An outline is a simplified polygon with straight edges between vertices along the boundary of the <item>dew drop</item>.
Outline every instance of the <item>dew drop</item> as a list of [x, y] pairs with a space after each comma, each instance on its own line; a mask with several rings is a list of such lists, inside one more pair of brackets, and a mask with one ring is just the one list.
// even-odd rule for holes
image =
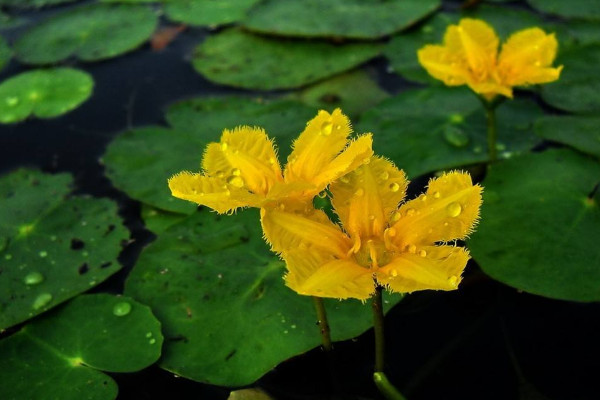
[[241, 174], [241, 173], [240, 169], [236, 168], [234, 168], [231, 170], [231, 174], [234, 176], [240, 176]]
[[441, 195], [439, 191], [435, 191], [433, 194], [433, 197], [437, 199], [440, 198]]
[[539, 60], [534, 63], [536, 67], [540, 67], [541, 66], [541, 62]]
[[333, 125], [331, 121], [325, 121], [321, 126], [321, 132], [324, 136], [328, 136], [332, 133]]
[[408, 208], [406, 211], [406, 216], [413, 216], [415, 213], [415, 209], [411, 208]]
[[51, 294], [49, 293], [43, 293], [39, 295], [38, 295], [34, 301], [32, 305], [33, 309], [37, 310], [42, 308], [49, 304], [53, 298]]
[[387, 171], [383, 171], [380, 175], [380, 179], [385, 181], [386, 180], [389, 178], [389, 172]]
[[375, 215], [372, 214], [368, 216], [369, 220], [371, 220], [371, 221], [375, 220]]
[[425, 195], [421, 195], [420, 198], [422, 202], [428, 201], [427, 200], [427, 196]]
[[456, 288], [458, 285], [458, 277], [454, 275], [448, 279], [448, 282], [451, 286]]
[[147, 332], [145, 336], [147, 337], [145, 338], [149, 338], [153, 336], [152, 333], [153, 332]]
[[495, 146], [497, 151], [502, 151], [506, 150], [506, 145], [502, 143], [497, 142]]
[[446, 227], [450, 224], [447, 222], [445, 222], [444, 225]]
[[400, 185], [398, 183], [394, 182], [389, 185], [389, 187], [390, 191], [394, 192], [398, 192], [400, 188]]
[[397, 270], [396, 269], [392, 269], [390, 273], [391, 273], [392, 277], [396, 277], [398, 274]]
[[119, 317], [128, 315], [131, 311], [132, 307], [130, 303], [126, 302], [120, 302], [116, 304], [115, 304], [113, 308], [113, 313], [115, 316], [119, 316]]
[[393, 237], [396, 236], [397, 232], [395, 228], [392, 227], [387, 229], [387, 233], [389, 237]]
[[421, 257], [425, 257], [427, 256], [427, 252], [424, 250], [420, 250], [419, 254]]
[[222, 144], [221, 142], [221, 149], [224, 151], [226, 151], [228, 148], [229, 147], [227, 142], [223, 142]]
[[396, 212], [393, 213], [391, 217], [391, 221], [394, 222], [398, 221], [401, 217], [401, 213], [396, 211]]
[[458, 127], [453, 125], [449, 125], [444, 128], [443, 135], [445, 140], [450, 144], [455, 147], [463, 147], [467, 146], [470, 140], [468, 134]]
[[462, 211], [462, 208], [460, 204], [456, 202], [451, 202], [446, 208], [447, 215], [454, 218], [455, 217], [459, 216]]
[[272, 165], [276, 164], [276, 160], [277, 161], [274, 157], [270, 157], [268, 161], [270, 162], [268, 163]]
[[5, 101], [8, 106], [12, 107], [16, 106], [19, 102], [19, 98], [15, 97], [7, 97]]
[[359, 197], [364, 195], [364, 190], [361, 188], [360, 188], [356, 190], [354, 194]]
[[150, 343], [151, 345], [156, 343], [156, 339], [152, 338], [148, 341], [149, 345]]
[[38, 253], [41, 258], [43, 258], [47, 257], [48, 254], [47, 251], [41, 251]]
[[409, 245], [407, 245], [406, 248], [409, 253], [415, 254], [416, 252], [416, 246], [413, 244]]
[[4, 258], [6, 259], [4, 260], [10, 260], [12, 259], [12, 255], [10, 254], [6, 254]]
[[224, 178], [224, 174], [225, 175], [223, 171], [219, 170], [217, 171], [216, 172], [216, 176], [219, 178]]
[[235, 187], [240, 188], [244, 186], [244, 182], [242, 178], [238, 176], [232, 175], [227, 179], [227, 183]]
[[24, 277], [23, 282], [27, 285], [35, 285], [39, 284], [44, 281], [44, 276], [39, 272], [30, 272]]
[[340, 179], [341, 182], [345, 184], [349, 183], [350, 180], [349, 179], [347, 176], [342, 176]]

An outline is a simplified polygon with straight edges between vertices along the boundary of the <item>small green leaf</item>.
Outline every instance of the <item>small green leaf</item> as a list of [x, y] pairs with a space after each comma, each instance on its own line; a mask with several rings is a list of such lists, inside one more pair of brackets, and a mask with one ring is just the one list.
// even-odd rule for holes
[[566, 18], [578, 18], [585, 19], [600, 20], [600, 3], [595, 1], [583, 0], [571, 0], [567, 1], [559, 0], [527, 0], [528, 3], [534, 8], [541, 12], [560, 16]]
[[523, 155], [491, 166], [483, 183], [485, 189], [480, 225], [469, 241], [469, 247], [474, 258], [485, 272], [495, 279], [521, 290], [553, 298], [578, 301], [600, 301], [600, 280], [598, 236], [600, 221], [599, 196], [589, 197], [600, 180], [600, 164], [595, 160], [566, 149]]
[[600, 131], [598, 128], [600, 125], [600, 117], [562, 116], [546, 116], [537, 120], [534, 127], [536, 134], [545, 139], [568, 145], [584, 153], [590, 154], [600, 158]]
[[271, 0], [261, 3], [251, 10], [248, 17], [242, 22], [245, 28], [258, 32], [286, 36], [313, 37], [341, 37], [359, 39], [377, 39], [407, 28], [436, 10], [440, 5], [440, 0], [331, 0], [327, 1], [317, 0]]
[[55, 69], [27, 71], [0, 83], [0, 122], [5, 124], [19, 122], [31, 115], [41, 118], [51, 118], [59, 116], [73, 110], [90, 97], [92, 93], [94, 82], [91, 76], [85, 72], [69, 68], [55, 68]]
[[[125, 293], [150, 305], [162, 323], [166, 340], [160, 364], [163, 368], [188, 378], [217, 385], [236, 386], [246, 385], [254, 381], [284, 360], [318, 346], [320, 341], [313, 302], [310, 297], [300, 296], [285, 286], [282, 278], [285, 271], [284, 263], [270, 252], [263, 240], [257, 210], [242, 211], [233, 216], [219, 216], [204, 209], [160, 234], [159, 238], [144, 250], [126, 283]], [[357, 336], [370, 327], [372, 319], [370, 306], [357, 301], [342, 301], [326, 301], [333, 340], [344, 340]], [[400, 300], [400, 295], [387, 296], [385, 303], [387, 309]]]
[[235, 22], [245, 17], [246, 13], [252, 6], [256, 4], [259, 0], [221, 0], [217, 1], [211, 0], [179, 0], [177, 1], [164, 1], [164, 11], [168, 19], [176, 22], [180, 22], [195, 26], [216, 26]]
[[36, 25], [19, 38], [14, 46], [15, 54], [20, 61], [30, 64], [45, 64], [54, 63], [73, 56], [84, 61], [95, 61], [114, 57], [137, 48], [151, 36], [157, 26], [158, 20], [156, 15], [150, 8], [140, 5], [134, 5], [88, 4], [59, 14]]
[[380, 45], [372, 43], [356, 43], [336, 45], [325, 42], [314, 41], [273, 39], [250, 34], [237, 29], [230, 29], [209, 37], [196, 49], [193, 59], [193, 66], [201, 74], [210, 80], [221, 84], [250, 89], [265, 90], [296, 88], [350, 69], [363, 63], [379, 54]]
[[21, 169], [0, 178], [0, 269], [2, 273], [0, 281], [0, 330], [33, 317], [98, 284], [120, 269], [117, 257], [121, 249], [120, 242], [129, 237], [117, 214], [117, 206], [109, 200], [86, 197], [67, 197], [71, 178], [67, 174], [47, 175], [37, 171]]
[[[99, 400], [113, 400], [117, 394], [117, 386], [111, 377], [99, 371], [122, 372], [133, 372], [149, 366], [159, 358], [163, 339], [158, 322], [148, 307], [126, 297], [103, 294], [81, 296], [26, 326], [19, 332], [0, 342], [0, 379], [3, 383], [0, 387], [0, 398], [9, 400], [16, 399], [41, 400], [51, 399], [72, 400], [88, 399]], [[114, 312], [120, 309], [128, 309], [125, 313]]]
[[[475, 95], [465, 88], [455, 88], [437, 87], [433, 88], [407, 91], [389, 99], [363, 114], [356, 130], [360, 132], [373, 132], [374, 136], [373, 146], [375, 153], [388, 157], [392, 160], [412, 178], [430, 172], [488, 161], [485, 112]], [[527, 100], [513, 100], [503, 104], [497, 108], [498, 132], [498, 152], [500, 158], [508, 158], [533, 147], [541, 141], [532, 132], [533, 120], [542, 115], [542, 111], [534, 102]]]

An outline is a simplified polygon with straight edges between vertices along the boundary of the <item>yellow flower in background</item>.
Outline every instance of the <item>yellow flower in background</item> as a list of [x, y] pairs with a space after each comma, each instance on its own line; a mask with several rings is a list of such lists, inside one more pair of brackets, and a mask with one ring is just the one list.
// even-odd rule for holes
[[293, 150], [283, 171], [279, 163], [274, 145], [263, 129], [244, 126], [224, 131], [219, 143], [209, 143], [202, 159], [202, 173], [182, 172], [171, 177], [168, 183], [173, 196], [209, 207], [220, 213], [232, 211], [240, 207], [257, 207], [262, 208], [277, 207], [281, 209], [312, 211], [312, 198], [327, 187], [329, 183], [369, 160], [372, 153], [372, 138], [369, 133], [349, 142], [348, 137], [352, 131], [349, 119], [337, 108], [332, 114], [322, 110], [308, 123], [305, 129], [294, 143]]
[[547, 34], [540, 28], [530, 28], [512, 34], [504, 44], [498, 55], [499, 39], [492, 27], [481, 20], [464, 18], [456, 25], [450, 25], [445, 32], [443, 45], [426, 45], [418, 51], [419, 62], [431, 76], [442, 81], [449, 86], [467, 85], [475, 92], [481, 95], [489, 101], [499, 94], [512, 99], [512, 87], [552, 82], [559, 78], [562, 66], [554, 68], [551, 66], [556, 56], [558, 44], [554, 34]]
[[263, 229], [274, 250], [281, 254], [287, 265], [286, 285], [301, 294], [322, 297], [368, 299], [375, 290], [375, 284], [383, 285], [393, 292], [410, 292], [429, 289], [440, 290], [452, 290], [457, 288], [464, 268], [470, 257], [466, 249], [445, 243], [458, 239], [464, 239], [473, 229], [478, 219], [482, 187], [472, 184], [470, 174], [459, 172], [450, 172], [430, 181], [426, 193], [397, 207], [404, 198], [408, 182], [403, 172], [383, 158], [373, 157], [369, 163], [365, 164], [331, 184], [332, 203], [343, 228], [333, 223], [321, 212], [316, 212], [309, 217], [276, 209], [262, 210]]

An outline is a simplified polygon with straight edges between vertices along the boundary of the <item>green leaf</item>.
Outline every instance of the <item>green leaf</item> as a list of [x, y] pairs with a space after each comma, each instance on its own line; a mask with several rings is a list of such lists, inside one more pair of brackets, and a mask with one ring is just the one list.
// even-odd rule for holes
[[541, 26], [542, 22], [539, 18], [530, 12], [491, 5], [482, 5], [475, 10], [460, 14], [450, 13], [438, 13], [418, 27], [407, 32], [396, 36], [388, 43], [384, 50], [384, 55], [389, 59], [392, 70], [412, 82], [443, 84], [430, 77], [422, 66], [418, 63], [417, 50], [428, 44], [441, 44], [447, 27], [452, 24], [457, 24], [461, 17], [480, 18], [492, 26], [501, 39], [506, 40], [513, 32], [534, 26]]
[[600, 65], [600, 43], [586, 46], [569, 48], [565, 51], [560, 53], [555, 65], [564, 65], [565, 67], [558, 81], [548, 84], [542, 86], [541, 93], [543, 100], [554, 107], [564, 110], [576, 113], [592, 113], [600, 111], [600, 98], [598, 94], [600, 91], [600, 77], [597, 72], [597, 66]]
[[160, 233], [175, 224], [182, 221], [186, 216], [184, 214], [165, 211], [142, 203], [141, 210], [141, 216], [145, 224], [146, 228], [156, 234]]
[[440, 0], [331, 0], [327, 1], [317, 0], [268, 0], [253, 8], [243, 23], [244, 27], [257, 32], [287, 36], [312, 37], [341, 37], [359, 39], [376, 39], [407, 28], [434, 11], [440, 6]]
[[12, 51], [8, 45], [8, 44], [5, 39], [1, 36], [0, 37], [0, 71], [7, 65], [10, 60], [12, 56]]
[[485, 272], [495, 279], [516, 288], [532, 293], [553, 298], [578, 301], [600, 301], [600, 280], [598, 236], [600, 229], [600, 212], [598, 204], [598, 192], [594, 198], [587, 198], [600, 180], [600, 164], [595, 160], [566, 149], [560, 149], [520, 156], [491, 166], [483, 183], [485, 190], [480, 224], [469, 243], [471, 254]]
[[[163, 232], [155, 242], [145, 248], [126, 283], [125, 293], [150, 305], [163, 324], [165, 345], [160, 363], [161, 367], [188, 378], [217, 385], [238, 386], [249, 384], [283, 361], [319, 345], [320, 340], [313, 303], [310, 297], [300, 296], [285, 286], [282, 278], [285, 271], [285, 265], [269, 251], [263, 240], [257, 210], [242, 211], [233, 216], [220, 216], [204, 210]], [[326, 301], [333, 340], [344, 340], [357, 336], [370, 327], [372, 318], [370, 306], [357, 301], [339, 301]], [[386, 308], [400, 300], [399, 294], [386, 298]]]
[[19, 38], [14, 46], [16, 56], [20, 61], [30, 64], [43, 64], [54, 63], [73, 56], [83, 61], [95, 61], [114, 57], [135, 49], [147, 40], [155, 30], [158, 20], [156, 15], [150, 8], [140, 5], [133, 5], [89, 4], [61, 13], [36, 25]]
[[34, 70], [21, 73], [0, 83], [0, 122], [5, 124], [19, 122], [31, 115], [41, 118], [51, 118], [59, 116], [73, 110], [90, 97], [94, 84], [92, 77], [86, 72], [69, 68], [56, 68], [44, 70]]
[[342, 74], [308, 87], [300, 92], [291, 95], [308, 105], [320, 109], [325, 109], [331, 111], [335, 108], [341, 108], [345, 114], [354, 117], [379, 103], [384, 99], [389, 97], [389, 94], [382, 89], [364, 70], [356, 70], [348, 73]]
[[584, 153], [600, 157], [600, 131], [598, 128], [600, 125], [600, 117], [562, 116], [546, 116], [537, 120], [534, 126], [535, 133], [542, 138], [568, 145]]
[[54, 5], [71, 2], [76, 0], [0, 0], [0, 6], [6, 6], [22, 8], [38, 8], [43, 6]]
[[117, 387], [113, 379], [99, 370], [114, 372], [133, 372], [149, 366], [159, 358], [163, 339], [159, 322], [153, 315], [150, 308], [126, 297], [103, 294], [81, 296], [26, 326], [19, 332], [0, 342], [0, 379], [3, 383], [0, 387], [0, 398], [8, 400], [17, 399], [40, 400], [52, 399], [71, 400], [89, 399], [98, 400], [110, 400], [116, 398]]
[[252, 6], [256, 4], [259, 0], [219, 0], [218, 2], [213, 0], [179, 0], [177, 1], [165, 1], [164, 7], [164, 11], [168, 19], [174, 21], [196, 26], [216, 26], [235, 22], [245, 17], [246, 13]]
[[353, 68], [378, 55], [381, 46], [371, 43], [355, 43], [339, 45], [315, 41], [273, 39], [249, 34], [237, 29], [230, 29], [209, 37], [198, 46], [193, 57], [193, 65], [196, 70], [208, 79], [221, 84], [250, 89], [265, 90], [296, 88]]
[[131, 197], [142, 202], [166, 211], [189, 214], [197, 208], [194, 204], [172, 197], [167, 185], [167, 179], [176, 173], [185, 170], [198, 171], [205, 146], [209, 142], [219, 140], [223, 129], [231, 129], [240, 125], [260, 126], [265, 128], [268, 134], [276, 139], [282, 157], [288, 154], [291, 142], [304, 128], [306, 122], [314, 116], [314, 111], [296, 102], [288, 100], [265, 101], [257, 99], [230, 97], [194, 99], [180, 102], [169, 107], [166, 118], [175, 129], [156, 127], [141, 128], [126, 132], [111, 142], [103, 159], [106, 166], [106, 173], [116, 187], [125, 192]]
[[528, 3], [534, 8], [541, 12], [560, 16], [566, 18], [575, 18], [599, 20], [600, 18], [600, 3], [595, 1], [583, 0], [572, 0], [568, 1], [558, 0], [527, 0]]
[[[475, 95], [465, 88], [456, 88], [436, 87], [432, 88], [406, 91], [385, 101], [363, 114], [356, 130], [362, 132], [373, 132], [374, 136], [373, 148], [376, 153], [390, 158], [411, 177], [443, 169], [453, 168], [488, 161], [485, 112]], [[542, 111], [533, 101], [516, 99], [505, 103], [497, 107], [498, 135], [497, 147], [500, 158], [508, 158], [533, 147], [541, 141], [532, 132], [533, 120], [542, 115]]]
[[98, 284], [121, 268], [116, 259], [121, 249], [120, 242], [129, 237], [119, 218], [116, 205], [110, 200], [85, 197], [67, 197], [72, 179], [67, 174], [47, 175], [37, 171], [21, 169], [0, 178], [0, 268], [2, 278], [0, 282], [0, 330], [33, 317]]

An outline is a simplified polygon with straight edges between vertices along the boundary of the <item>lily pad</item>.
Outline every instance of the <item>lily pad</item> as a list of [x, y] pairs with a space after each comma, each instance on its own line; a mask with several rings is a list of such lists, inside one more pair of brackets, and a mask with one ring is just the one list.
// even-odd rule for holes
[[541, 93], [543, 100], [554, 107], [564, 110], [576, 113], [592, 113], [600, 111], [600, 98], [598, 94], [600, 91], [600, 77], [597, 72], [597, 66], [600, 62], [600, 44], [593, 44], [586, 46], [569, 48], [565, 51], [560, 53], [558, 58], [556, 64], [565, 66], [558, 81], [548, 84], [542, 86]]
[[55, 69], [27, 71], [8, 79], [0, 84], [0, 123], [13, 123], [21, 121], [32, 115], [39, 118], [51, 118], [59, 116], [73, 110], [90, 97], [94, 84], [92, 77], [86, 72], [69, 68], [55, 68]]
[[260, 0], [221, 0], [217, 1], [211, 0], [178, 0], [176, 1], [165, 1], [164, 8], [165, 15], [170, 20], [196, 26], [216, 26], [235, 22], [245, 17], [247, 11]]
[[292, 95], [308, 105], [320, 109], [326, 109], [330, 111], [336, 108], [341, 108], [345, 114], [354, 117], [379, 103], [384, 99], [389, 97], [389, 94], [382, 89], [364, 70], [356, 70], [351, 72], [339, 75], [306, 88], [300, 92]]
[[[286, 270], [283, 262], [270, 252], [262, 237], [258, 210], [245, 210], [233, 216], [222, 216], [203, 210], [162, 233], [155, 242], [145, 248], [126, 283], [125, 293], [150, 305], [163, 324], [165, 344], [159, 366], [179, 375], [198, 381], [219, 385], [232, 386], [246, 385], [254, 381], [284, 360], [318, 346], [320, 341], [313, 301], [310, 297], [300, 296], [285, 286], [282, 277]], [[372, 319], [370, 305], [355, 301], [341, 301], [326, 301], [333, 340], [344, 340], [357, 336], [370, 327]], [[387, 309], [399, 301], [401, 296], [396, 295], [385, 298]]]
[[183, 220], [187, 216], [184, 214], [165, 211], [145, 204], [142, 204], [141, 209], [141, 216], [145, 224], [146, 228], [156, 234], [162, 232], [171, 226]]
[[12, 56], [12, 51], [8, 45], [8, 44], [5, 39], [1, 36], [0, 37], [0, 71], [7, 65], [10, 60]]
[[539, 18], [530, 12], [491, 5], [483, 5], [472, 11], [465, 12], [461, 14], [449, 13], [439, 13], [414, 29], [394, 37], [385, 47], [384, 54], [389, 61], [392, 70], [407, 79], [414, 82], [442, 84], [440, 82], [430, 77], [422, 66], [418, 63], [417, 52], [424, 45], [441, 43], [447, 27], [452, 24], [456, 24], [463, 17], [479, 18], [491, 25], [502, 40], [507, 38], [516, 31], [535, 26], [541, 26], [542, 22]]
[[243, 27], [257, 32], [287, 36], [310, 37], [341, 37], [359, 39], [377, 39], [405, 29], [436, 10], [440, 5], [440, 0], [331, 0], [327, 1], [317, 0], [268, 0], [253, 8], [243, 23]]
[[474, 258], [485, 272], [495, 279], [521, 290], [552, 298], [579, 301], [600, 301], [600, 271], [598, 264], [600, 249], [597, 244], [600, 221], [599, 197], [597, 191], [594, 198], [588, 197], [600, 181], [600, 164], [595, 160], [566, 149], [560, 149], [525, 155], [491, 166], [483, 183], [485, 187], [481, 221], [476, 233], [468, 244]]
[[363, 63], [379, 54], [380, 45], [372, 43], [355, 43], [334, 45], [327, 42], [273, 39], [246, 33], [238, 29], [230, 29], [209, 37], [196, 49], [193, 59], [193, 65], [196, 70], [208, 79], [221, 84], [250, 89], [266, 90], [296, 88], [345, 71]]
[[159, 322], [153, 315], [150, 308], [126, 297], [120, 297], [104, 294], [81, 296], [26, 326], [19, 332], [0, 342], [0, 379], [3, 383], [0, 387], [0, 399], [13, 399], [44, 400], [51, 398], [65, 400], [91, 399], [96, 400], [111, 400], [116, 398], [117, 386], [113, 379], [100, 371], [121, 372], [134, 372], [153, 364], [159, 357], [163, 339]]
[[117, 257], [121, 249], [121, 241], [127, 239], [128, 235], [119, 218], [116, 205], [110, 200], [79, 196], [67, 197], [72, 178], [67, 174], [49, 175], [33, 170], [22, 169], [0, 177], [0, 274], [0, 329], [14, 325], [41, 313], [98, 284], [120, 269]]
[[54, 63], [73, 56], [84, 61], [95, 61], [114, 57], [135, 49], [147, 40], [155, 30], [158, 22], [157, 15], [148, 6], [123, 4], [91, 4], [69, 10], [44, 21], [25, 32], [14, 45], [15, 55], [20, 61], [30, 64], [45, 64]]
[[537, 135], [545, 139], [568, 145], [580, 151], [600, 158], [600, 131], [598, 128], [600, 125], [600, 117], [562, 116], [546, 116], [537, 120], [534, 128]]
[[76, 1], [77, 0], [0, 0], [0, 6], [6, 6], [22, 8], [38, 8], [43, 6], [54, 5]]
[[314, 110], [292, 100], [268, 101], [247, 98], [224, 97], [187, 100], [172, 105], [167, 112], [166, 118], [175, 129], [156, 127], [141, 128], [126, 132], [111, 142], [103, 158], [107, 174], [115, 186], [125, 192], [131, 197], [142, 202], [166, 211], [189, 214], [197, 208], [191, 203], [175, 199], [170, 193], [167, 184], [167, 179], [174, 174], [183, 170], [196, 171], [200, 169], [200, 162], [205, 145], [209, 142], [219, 140], [223, 129], [231, 129], [240, 125], [260, 126], [265, 128], [269, 135], [275, 138], [283, 156], [288, 153], [292, 141], [303, 129], [307, 121], [314, 116]]
[[541, 12], [560, 16], [566, 18], [575, 18], [600, 20], [600, 3], [595, 1], [583, 0], [571, 0], [567, 2], [560, 0], [527, 0], [528, 3], [534, 8]]
[[[373, 146], [375, 153], [388, 157], [392, 160], [411, 177], [443, 169], [448, 169], [488, 161], [485, 114], [482, 106], [476, 97], [466, 88], [433, 87], [428, 89], [410, 90], [384, 101], [379, 105], [363, 114], [356, 130], [373, 132], [374, 136]], [[533, 101], [517, 99], [501, 104], [497, 109], [498, 131], [498, 141], [497, 146], [499, 158], [507, 158], [530, 149], [540, 142], [539, 138], [533, 134], [533, 121], [544, 113]]]

